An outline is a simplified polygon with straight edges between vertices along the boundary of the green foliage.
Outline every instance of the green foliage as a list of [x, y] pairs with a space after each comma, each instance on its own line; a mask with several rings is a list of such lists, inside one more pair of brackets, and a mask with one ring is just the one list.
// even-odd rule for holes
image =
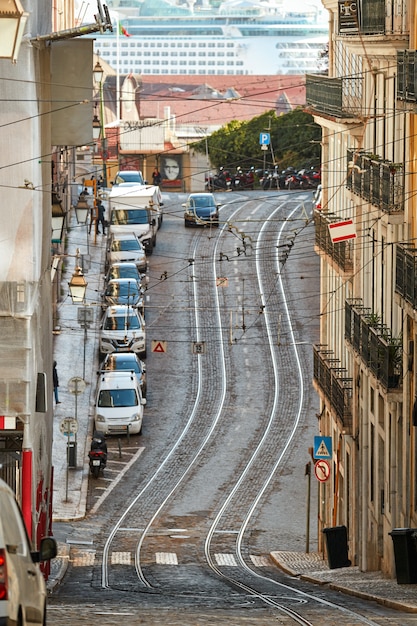
[[[263, 168], [264, 160], [267, 168], [278, 165], [280, 169], [292, 166], [298, 169], [312, 165], [318, 166], [320, 162], [320, 153], [321, 129], [319, 125], [315, 124], [312, 116], [301, 109], [296, 109], [288, 113], [277, 116], [273, 110], [264, 113], [248, 121], [233, 120], [207, 138], [210, 161], [214, 168], [222, 166], [233, 170], [239, 165], [244, 168], [248, 167]], [[264, 132], [269, 132], [271, 136], [271, 146], [265, 153], [261, 149], [259, 143], [259, 135]], [[205, 155], [206, 148], [205, 139], [193, 144], [193, 149]]]

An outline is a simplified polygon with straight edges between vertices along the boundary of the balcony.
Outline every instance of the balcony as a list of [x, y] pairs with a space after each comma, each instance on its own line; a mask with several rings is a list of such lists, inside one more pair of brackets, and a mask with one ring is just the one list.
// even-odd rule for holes
[[402, 163], [395, 163], [380, 159], [377, 155], [347, 150], [347, 172], [346, 187], [387, 214], [401, 213], [404, 209], [404, 168]]
[[337, 367], [340, 363], [338, 359], [332, 358], [332, 352], [327, 350], [325, 346], [313, 346], [313, 353], [314, 369], [313, 378], [315, 383], [324, 394], [336, 416], [341, 422], [346, 433], [351, 435], [352, 427], [352, 379], [344, 376], [346, 372], [345, 368]]
[[396, 267], [395, 290], [403, 299], [411, 305], [413, 309], [417, 310], [417, 250], [400, 244], [396, 244]]
[[356, 0], [338, 0], [339, 9], [338, 34], [343, 35], [385, 35], [394, 34], [396, 35], [407, 34], [408, 30], [408, 26], [404, 16], [406, 12], [404, 5], [400, 0], [395, 0], [388, 4], [383, 0], [368, 0], [359, 4]]
[[376, 378], [386, 390], [398, 389], [402, 383], [402, 361], [403, 351], [402, 338], [392, 338], [390, 329], [383, 324], [378, 315], [361, 305], [361, 299], [345, 301], [345, 339], [353, 348]]
[[306, 101], [308, 106], [315, 112], [337, 118], [355, 118], [362, 112], [361, 97], [363, 80], [363, 76], [353, 76], [346, 78], [329, 78], [328, 76], [308, 74], [306, 76]]
[[406, 102], [417, 103], [417, 51], [413, 50], [397, 51], [397, 99]]
[[333, 214], [316, 212], [314, 217], [315, 223], [315, 242], [317, 246], [333, 259], [334, 262], [345, 272], [351, 272], [353, 269], [353, 243], [351, 240], [347, 241], [343, 241], [333, 244], [329, 231], [329, 224], [342, 220]]

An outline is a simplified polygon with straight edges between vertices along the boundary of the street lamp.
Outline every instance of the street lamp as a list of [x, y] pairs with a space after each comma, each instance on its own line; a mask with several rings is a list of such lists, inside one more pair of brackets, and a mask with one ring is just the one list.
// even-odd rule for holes
[[82, 267], [76, 266], [70, 282], [68, 284], [73, 303], [76, 304], [83, 303], [85, 299], [87, 284], [81, 268]]
[[52, 193], [52, 215], [51, 224], [52, 228], [51, 243], [61, 243], [62, 239], [63, 232], [65, 220], [65, 213], [62, 207], [61, 201], [56, 193]]
[[99, 85], [100, 111], [100, 120], [95, 113], [93, 120], [93, 139], [98, 140], [101, 136], [101, 152], [103, 175], [103, 183], [104, 187], [107, 187], [107, 169], [106, 165], [107, 157], [107, 143], [105, 134], [104, 117], [103, 85], [103, 79], [104, 71], [98, 60], [93, 68], [93, 75], [95, 83]]
[[88, 222], [87, 221], [90, 209], [90, 208], [86, 200], [82, 197], [80, 197], [75, 208], [77, 223], [84, 225]]
[[0, 0], [0, 58], [10, 59], [14, 63], [17, 61], [23, 33], [29, 13], [25, 12], [19, 0]]

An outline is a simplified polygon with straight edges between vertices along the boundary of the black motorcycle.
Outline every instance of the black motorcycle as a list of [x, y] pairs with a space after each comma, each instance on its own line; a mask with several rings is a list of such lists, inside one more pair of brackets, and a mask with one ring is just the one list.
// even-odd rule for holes
[[89, 453], [88, 452], [89, 460], [89, 464], [90, 470], [94, 478], [98, 478], [101, 471], [102, 473], [106, 466], [107, 458], [107, 447], [104, 434], [99, 431], [95, 431], [92, 440]]

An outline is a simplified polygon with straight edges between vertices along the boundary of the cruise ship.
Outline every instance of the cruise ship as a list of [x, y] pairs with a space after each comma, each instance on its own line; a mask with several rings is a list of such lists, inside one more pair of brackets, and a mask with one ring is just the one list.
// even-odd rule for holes
[[113, 33], [106, 33], [96, 38], [94, 51], [121, 74], [186, 75], [198, 74], [203, 75], [292, 75], [320, 71], [320, 52], [324, 50], [328, 40], [327, 12], [319, 5], [292, 2], [292, 6], [282, 0], [251, 1], [245, 0], [229, 0], [219, 4], [212, 0], [190, 0], [184, 3], [167, 0], [115, 0], [107, 2], [111, 17], [115, 20]]

